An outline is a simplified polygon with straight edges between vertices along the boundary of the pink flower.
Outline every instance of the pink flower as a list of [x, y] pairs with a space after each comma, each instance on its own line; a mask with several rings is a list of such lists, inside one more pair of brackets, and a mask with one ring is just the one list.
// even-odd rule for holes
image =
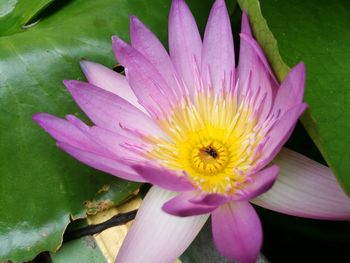
[[[299, 216], [333, 220], [350, 218], [350, 202], [336, 182], [328, 168], [282, 147], [290, 135], [297, 120], [307, 106], [303, 102], [305, 71], [303, 62], [294, 67], [280, 86], [277, 81], [259, 45], [252, 36], [247, 15], [243, 12], [239, 63], [236, 68], [230, 22], [224, 0], [217, 0], [212, 8], [202, 41], [192, 14], [183, 0], [173, 0], [169, 20], [169, 44], [170, 56], [155, 35], [135, 17], [131, 17], [131, 46], [113, 36], [113, 48], [118, 61], [125, 67], [126, 77], [93, 62], [83, 61], [81, 65], [89, 84], [74, 80], [64, 82], [74, 99], [95, 125], [91, 127], [69, 114], [65, 120], [43, 113], [36, 114], [33, 119], [56, 139], [59, 147], [85, 164], [127, 180], [156, 184], [147, 195], [117, 258], [117, 263], [156, 262], [172, 262], [188, 247], [211, 213], [214, 241], [220, 253], [226, 257], [244, 262], [254, 262], [259, 254], [262, 242], [262, 228], [258, 217], [250, 202], [281, 212]], [[268, 191], [280, 174], [273, 188]], [[271, 162], [281, 150], [272, 165]]]

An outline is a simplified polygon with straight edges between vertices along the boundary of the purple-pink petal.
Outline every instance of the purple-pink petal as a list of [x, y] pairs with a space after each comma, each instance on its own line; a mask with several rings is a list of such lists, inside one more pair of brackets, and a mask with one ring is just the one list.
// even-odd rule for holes
[[295, 126], [298, 119], [308, 106], [303, 103], [296, 105], [283, 114], [277, 122], [273, 125], [268, 133], [267, 132], [268, 139], [261, 151], [262, 156], [257, 165], [255, 169], [260, 169], [264, 167], [273, 160], [273, 159], [281, 149], [286, 142], [290, 136]]
[[267, 191], [271, 188], [275, 181], [279, 173], [279, 168], [277, 165], [273, 165], [255, 174], [250, 176], [250, 182], [248, 182], [243, 185], [242, 184], [242, 189], [238, 192], [239, 194], [234, 195], [231, 200], [240, 201], [248, 201], [253, 198], [254, 198]]
[[183, 192], [186, 191], [194, 190], [194, 187], [187, 177], [184, 173], [180, 174], [165, 168], [154, 166], [156, 165], [149, 162], [148, 163], [138, 164], [132, 165], [132, 168], [142, 177], [148, 182], [150, 183], [171, 191]]
[[278, 85], [278, 82], [272, 70], [262, 49], [259, 44], [251, 35], [244, 33], [240, 33], [240, 37], [242, 41], [243, 39], [245, 43], [248, 44], [251, 50], [257, 57], [260, 61], [264, 67], [264, 70], [269, 73], [269, 75], [274, 84]]
[[144, 179], [138, 175], [135, 171], [128, 166], [124, 164], [116, 159], [112, 159], [108, 156], [104, 156], [99, 154], [76, 148], [67, 143], [59, 142], [58, 141], [57, 146], [69, 154], [76, 159], [87, 165], [120, 178], [127, 180], [139, 182], [144, 182]]
[[235, 61], [233, 39], [230, 20], [224, 0], [216, 0], [211, 10], [206, 27], [203, 41], [201, 70], [204, 83], [208, 85], [211, 83], [214, 89], [218, 91], [224, 88], [228, 91], [231, 76], [234, 80]]
[[150, 133], [154, 134], [155, 133], [162, 134], [160, 128], [155, 124], [151, 118], [122, 98], [114, 94], [96, 87], [90, 84], [78, 81], [70, 80], [72, 81], [65, 81], [64, 83], [72, 95], [75, 101], [86, 114], [96, 125], [109, 130], [118, 132], [121, 126], [147, 134]]
[[200, 194], [195, 196], [191, 199], [189, 201], [195, 204], [197, 204], [209, 206], [219, 206], [225, 203], [229, 200], [229, 197], [224, 195], [216, 194], [212, 194], [202, 193]]
[[296, 216], [309, 218], [331, 220], [350, 220], [350, 199], [342, 190], [329, 168], [300, 154], [285, 148], [284, 147], [274, 161], [280, 168], [280, 173], [275, 183], [272, 188], [252, 201], [254, 204], [279, 212]]
[[193, 91], [195, 81], [194, 76], [195, 75], [194, 68], [194, 60], [200, 67], [201, 59], [202, 41], [198, 30], [196, 22], [189, 8], [184, 0], [173, 0], [170, 11], [168, 26], [169, 50], [171, 59], [179, 76], [184, 82], [190, 92]]
[[129, 83], [140, 103], [152, 116], [156, 118], [162, 116], [170, 110], [170, 105], [176, 101], [174, 91], [170, 88], [161, 75], [151, 62], [146, 59], [139, 51], [127, 44], [119, 38], [115, 36], [112, 37], [112, 42], [114, 53], [117, 59], [126, 69], [126, 75]]
[[303, 99], [305, 82], [305, 66], [303, 62], [301, 62], [291, 69], [278, 90], [275, 98], [273, 112], [280, 109], [283, 113], [290, 109], [294, 106], [301, 103]]
[[32, 119], [39, 125], [56, 140], [60, 142], [67, 143], [74, 147], [78, 148], [82, 150], [85, 150], [101, 154], [106, 154], [106, 151], [99, 146], [99, 145], [90, 140], [82, 131], [66, 120], [57, 117], [46, 113], [38, 113], [33, 115]]
[[[82, 130], [89, 129], [89, 127], [76, 118], [74, 124], [66, 120], [58, 118], [49, 114], [43, 113], [38, 113], [33, 116], [33, 120], [39, 124], [43, 128], [53, 137], [57, 140], [57, 146], [65, 151], [75, 158], [88, 165], [94, 168], [127, 180], [142, 182], [145, 180], [138, 175], [135, 171], [128, 166], [123, 164], [120, 160], [109, 151], [89, 138]], [[81, 126], [78, 129], [77, 125]], [[79, 124], [76, 123], [80, 121]]]
[[[240, 97], [244, 97], [248, 95], [255, 97], [254, 108], [259, 112], [258, 116], [260, 120], [264, 120], [270, 112], [275, 92], [277, 91], [278, 85], [271, 70], [267, 64], [266, 66], [266, 59], [259, 46], [252, 45], [252, 41], [249, 41], [252, 37], [248, 16], [243, 12], [242, 16], [241, 35], [239, 58], [239, 62], [237, 68], [236, 78], [238, 82], [239, 94]], [[260, 108], [257, 109], [259, 102], [262, 102]], [[247, 36], [247, 38], [241, 37], [243, 36]]]
[[135, 95], [129, 85], [127, 81], [126, 77], [100, 64], [85, 60], [81, 60], [80, 64], [83, 72], [89, 83], [95, 86], [105, 90], [113, 93], [124, 99], [136, 107], [143, 111], [145, 111], [142, 106], [138, 103]]
[[101, 150], [105, 150], [111, 158], [116, 157], [121, 160], [132, 161], [146, 161], [143, 157], [136, 153], [130, 150], [126, 149], [123, 145], [127, 144], [131, 144], [136, 145], [139, 147], [143, 147], [143, 141], [135, 135], [128, 133], [121, 128], [119, 133], [109, 131], [97, 126], [90, 127], [84, 124], [78, 119], [74, 115], [69, 115], [65, 117], [81, 131], [84, 135], [88, 137], [90, 141], [96, 143]]
[[148, 61], [152, 63], [167, 83], [169, 88], [173, 89], [175, 93], [179, 95], [181, 94], [180, 90], [177, 85], [175, 78], [176, 74], [177, 74], [169, 55], [163, 45], [155, 35], [155, 34], [148, 29], [137, 17], [131, 15], [130, 20], [130, 29], [131, 45], [143, 55]]
[[228, 260], [236, 260], [243, 263], [254, 263], [258, 257], [262, 243], [262, 229], [260, 221], [253, 207], [247, 202], [231, 202], [219, 207], [212, 213], [212, 229], [214, 241], [217, 248], [221, 255], [225, 256]]
[[194, 199], [196, 195], [200, 194], [198, 193], [193, 191], [191, 192], [187, 192], [181, 193], [167, 202], [163, 205], [163, 210], [168, 213], [172, 215], [183, 217], [191, 216], [196, 215], [200, 215], [209, 213], [214, 210], [217, 206], [201, 204], [197, 204], [190, 201], [190, 200]]

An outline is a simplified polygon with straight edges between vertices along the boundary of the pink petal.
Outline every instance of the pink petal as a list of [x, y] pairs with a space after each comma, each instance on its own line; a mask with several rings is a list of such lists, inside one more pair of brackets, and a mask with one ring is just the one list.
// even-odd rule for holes
[[130, 167], [115, 159], [111, 159], [111, 158], [100, 155], [99, 154], [87, 151], [76, 148], [66, 143], [58, 142], [57, 145], [60, 148], [65, 151], [76, 159], [87, 165], [120, 178], [127, 180], [139, 182], [144, 182], [144, 179], [134, 172]]
[[239, 201], [247, 201], [258, 196], [263, 193], [267, 191], [271, 188], [275, 181], [279, 173], [279, 168], [276, 164], [272, 166], [267, 168], [251, 176], [251, 182], [246, 184], [247, 185], [242, 185], [242, 189], [239, 191], [239, 195], [232, 197], [232, 200]]
[[214, 210], [217, 206], [201, 204], [197, 204], [190, 201], [195, 198], [198, 193], [196, 192], [183, 192], [185, 193], [181, 193], [164, 204], [163, 209], [166, 212], [172, 215], [183, 217], [191, 216], [196, 215], [200, 215], [209, 213]]
[[120, 97], [111, 93], [95, 87], [90, 84], [77, 81], [64, 81], [64, 83], [72, 95], [75, 101], [80, 107], [95, 124], [108, 130], [119, 132], [120, 126], [127, 127], [131, 129], [147, 133], [157, 133], [161, 134], [160, 128], [145, 114]]
[[[241, 35], [239, 58], [236, 77], [239, 82], [239, 90], [238, 94], [243, 97], [250, 93], [255, 98], [253, 108], [258, 108], [258, 102], [263, 100], [259, 110], [259, 119], [263, 121], [270, 112], [274, 95], [278, 88], [278, 84], [267, 62], [264, 54], [259, 46], [253, 38], [250, 27], [247, 15], [243, 12], [242, 16]], [[247, 84], [249, 80], [251, 82]]]
[[250, 25], [249, 19], [245, 11], [242, 14], [241, 30], [240, 39], [241, 37], [240, 47], [239, 60], [239, 64], [237, 69], [239, 73], [239, 77], [241, 78], [244, 76], [249, 75], [250, 70], [254, 69], [254, 65], [257, 61], [257, 59], [261, 61], [265, 71], [267, 71], [274, 83], [278, 86], [278, 81], [277, 81], [262, 49], [255, 39], [254, 39]]
[[150, 183], [171, 191], [175, 191], [180, 192], [193, 190], [195, 188], [192, 184], [187, 178], [185, 174], [180, 175], [175, 172], [161, 167], [157, 167], [149, 163], [143, 164], [138, 164], [131, 166], [139, 175], [145, 179]]
[[[105, 172], [124, 179], [133, 181], [144, 182], [144, 179], [137, 174], [133, 169], [119, 161], [115, 155], [98, 144], [85, 134], [82, 130], [89, 129], [89, 127], [80, 121], [79, 125], [84, 127], [77, 128], [76, 125], [67, 121], [45, 113], [38, 113], [33, 116], [33, 120], [39, 124], [43, 128], [53, 137], [58, 141], [56, 145], [65, 151], [75, 158], [88, 165], [94, 168]], [[77, 123], [77, 118], [74, 119]]]
[[302, 102], [304, 93], [305, 77], [305, 66], [303, 62], [301, 62], [293, 68], [291, 70], [286, 77], [277, 92], [274, 104], [274, 111], [279, 109], [283, 112], [288, 110], [297, 104], [299, 104]]
[[253, 207], [247, 202], [231, 202], [219, 207], [212, 213], [212, 229], [214, 241], [219, 252], [229, 260], [236, 260], [243, 263], [254, 263], [258, 257], [262, 243], [262, 229], [260, 221]]
[[258, 162], [256, 169], [260, 169], [270, 163], [286, 142], [290, 136], [293, 130], [298, 119], [305, 110], [308, 105], [302, 103], [295, 106], [282, 115], [280, 119], [273, 125], [267, 135], [269, 138], [262, 150], [262, 154], [263, 158]]
[[[205, 31], [202, 53], [202, 63], [201, 67], [202, 71], [202, 76], [206, 84], [212, 83], [214, 90], [221, 90], [224, 79], [228, 80], [232, 71], [235, 69], [235, 61], [233, 40], [230, 20], [224, 0], [216, 0], [211, 10]], [[230, 82], [226, 81], [226, 85]]]
[[263, 50], [262, 49], [257, 41], [250, 35], [245, 33], [241, 33], [240, 36], [241, 40], [245, 40], [243, 42], [249, 45], [249, 47], [254, 53], [261, 62], [264, 67], [265, 70], [269, 73], [271, 78], [276, 85], [278, 84], [278, 82], [268, 62]]
[[116, 263], [129, 263], [144, 262], [161, 263], [165, 262], [172, 263], [180, 256], [191, 243], [208, 219], [209, 215], [195, 216], [183, 218], [170, 215], [162, 210], [162, 205], [176, 194], [156, 187], [152, 187], [143, 201], [135, 219], [125, 239], [116, 259]]
[[201, 66], [201, 57], [202, 41], [194, 18], [190, 10], [184, 0], [173, 0], [172, 3], [169, 16], [169, 37], [169, 50], [171, 59], [179, 75], [183, 80], [189, 90], [194, 90], [193, 88], [195, 83], [194, 74], [195, 76], [194, 65], [194, 60]]
[[99, 145], [100, 148], [102, 148], [110, 153], [109, 155], [117, 158], [121, 160], [136, 161], [146, 161], [143, 157], [138, 154], [123, 147], [124, 144], [130, 143], [137, 144], [141, 145], [143, 143], [142, 139], [132, 135], [133, 134], [128, 134], [128, 136], [125, 136], [125, 132], [123, 133], [124, 130], [120, 128], [120, 132], [117, 133], [106, 130], [97, 126], [90, 127], [88, 126], [82, 127], [82, 122], [73, 115], [69, 115], [65, 117], [82, 132], [86, 136], [92, 141]]
[[80, 149], [90, 151], [101, 154], [107, 154], [99, 145], [95, 143], [86, 136], [77, 128], [66, 120], [57, 117], [46, 113], [38, 113], [33, 115], [32, 119], [38, 124], [56, 140], [60, 142], [66, 143], [72, 146]]
[[[239, 58], [239, 62], [237, 68], [237, 78], [240, 84], [240, 94], [243, 95], [247, 94], [249, 86], [244, 85], [249, 78], [249, 76], [253, 71], [255, 76], [257, 71], [258, 70], [264, 72], [265, 70], [261, 68], [263, 66], [259, 62], [256, 55], [254, 51], [246, 40], [242, 39], [240, 42]], [[244, 11], [242, 14], [241, 33], [245, 33], [252, 36], [251, 30], [248, 17]]]
[[171, 104], [175, 102], [174, 91], [169, 87], [156, 68], [138, 51], [134, 48], [130, 46], [114, 35], [112, 41], [113, 48], [115, 55], [118, 60], [126, 69], [126, 73], [128, 81], [136, 96], [140, 104], [152, 114], [156, 117], [170, 111]]
[[198, 195], [191, 199], [189, 201], [195, 204], [205, 205], [210, 206], [216, 206], [216, 207], [225, 203], [230, 199], [226, 196], [218, 194], [207, 194], [203, 193], [200, 195]]
[[131, 45], [143, 55], [147, 60], [153, 64], [153, 65], [158, 71], [162, 76], [167, 83], [170, 88], [174, 88], [174, 91], [180, 95], [180, 90], [175, 88], [178, 87], [174, 76], [176, 76], [176, 71], [170, 58], [166, 50], [160, 41], [137, 17], [130, 16], [130, 23]]
[[84, 60], [83, 59], [80, 63], [83, 72], [89, 83], [97, 87], [101, 88], [105, 90], [113, 93], [124, 99], [142, 111], [145, 111], [143, 107], [138, 103], [135, 95], [127, 82], [126, 77], [100, 64]]
[[310, 159], [300, 154], [284, 148], [277, 157], [274, 162], [280, 167], [280, 173], [273, 187], [267, 192], [252, 201], [255, 204], [279, 212], [291, 215], [309, 218], [332, 220], [350, 220], [350, 198], [345, 195], [329, 168]]

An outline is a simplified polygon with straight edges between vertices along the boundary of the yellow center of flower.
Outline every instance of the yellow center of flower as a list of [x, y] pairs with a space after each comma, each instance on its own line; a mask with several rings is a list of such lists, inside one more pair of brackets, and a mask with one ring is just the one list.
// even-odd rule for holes
[[154, 146], [148, 153], [148, 157], [157, 161], [162, 165], [173, 170], [182, 170], [186, 172], [193, 184], [203, 191], [210, 193], [231, 194], [237, 190], [240, 184], [244, 183], [246, 179], [246, 172], [253, 166], [255, 159], [255, 150], [262, 137], [256, 130], [257, 121], [253, 116], [252, 108], [245, 101], [238, 105], [237, 100], [232, 94], [220, 96], [200, 93], [196, 95], [194, 101], [185, 100], [175, 108], [170, 116], [160, 121], [160, 125], [169, 138], [148, 137], [147, 140]]

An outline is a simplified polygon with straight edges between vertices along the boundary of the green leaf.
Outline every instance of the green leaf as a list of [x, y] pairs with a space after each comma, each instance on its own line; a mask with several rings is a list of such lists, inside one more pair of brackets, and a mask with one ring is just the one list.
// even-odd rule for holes
[[279, 79], [283, 79], [289, 69], [279, 55], [275, 36], [277, 40], [281, 55], [288, 65], [292, 66], [302, 60], [305, 62], [307, 71], [307, 81], [305, 99], [309, 106], [309, 110], [304, 114], [302, 121], [308, 132], [337, 177], [346, 192], [350, 195], [350, 138], [348, 134], [350, 127], [350, 73], [350, 29], [349, 25], [350, 9], [350, 2], [342, 0], [327, 1], [311, 0], [307, 1], [299, 0], [284, 1], [280, 0], [265, 0], [260, 2], [256, 0], [247, 1], [239, 0], [240, 7], [247, 11], [251, 20], [255, 36], [265, 51]]
[[2, 0], [0, 3], [0, 36], [9, 35], [15, 33], [21, 32], [25, 30], [24, 26], [44, 9], [55, 0], [33, 0], [29, 1], [25, 0]]
[[60, 250], [56, 253], [51, 253], [52, 263], [74, 263], [78, 262], [91, 263], [106, 263], [107, 261], [98, 247], [94, 239], [95, 238], [91, 236], [87, 236], [82, 238], [65, 243], [63, 245]]

